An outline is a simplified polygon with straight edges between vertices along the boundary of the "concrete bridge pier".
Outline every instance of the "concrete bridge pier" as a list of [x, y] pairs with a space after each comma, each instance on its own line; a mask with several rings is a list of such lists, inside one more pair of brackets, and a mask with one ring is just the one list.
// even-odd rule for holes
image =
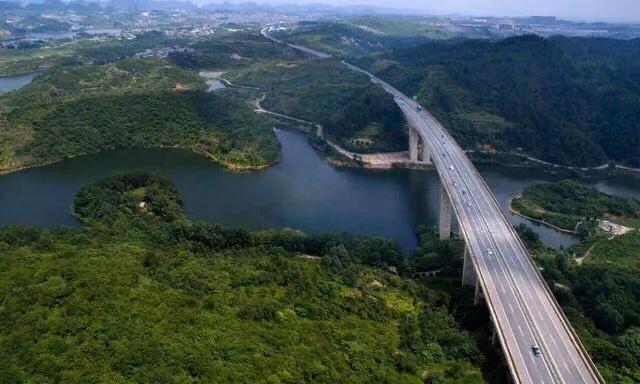
[[431, 164], [432, 162], [431, 152], [425, 140], [423, 139], [420, 141], [422, 142], [421, 155], [422, 153], [421, 160], [424, 163]]
[[476, 280], [475, 287], [474, 301], [474, 305], [478, 305], [483, 297], [482, 289], [478, 280]]
[[410, 160], [413, 162], [417, 162], [418, 160], [419, 133], [418, 132], [412, 124], [409, 124], [409, 150]]
[[477, 276], [474, 268], [469, 249], [465, 245], [464, 254], [463, 268], [462, 283], [463, 286], [475, 286], [477, 281]]
[[418, 131], [413, 124], [410, 123], [408, 126], [409, 134], [409, 156], [411, 161], [414, 162], [432, 163], [432, 159], [431, 152], [426, 142], [420, 135]]
[[465, 286], [475, 286], [474, 305], [476, 305], [479, 303], [483, 296], [482, 291], [478, 277], [474, 268], [469, 249], [465, 245], [463, 266], [462, 285]]
[[439, 227], [438, 225], [440, 239], [446, 239], [450, 238], [451, 233], [452, 219], [452, 208], [450, 200], [446, 190], [441, 184], [440, 197], [440, 204]]

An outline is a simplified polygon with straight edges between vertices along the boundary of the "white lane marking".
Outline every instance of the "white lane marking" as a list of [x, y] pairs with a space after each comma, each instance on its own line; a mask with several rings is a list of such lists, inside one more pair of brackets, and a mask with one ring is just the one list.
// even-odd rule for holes
[[524, 334], [521, 326], [519, 325], [518, 324], [518, 329], [520, 333], [521, 336], [524, 336]]
[[[495, 242], [495, 246], [497, 253], [496, 259], [500, 261], [500, 255], [503, 255], [503, 252], [500, 241], [505, 236], [500, 236], [499, 237], [500, 233], [496, 233], [493, 237], [489, 239], [490, 243]], [[509, 265], [509, 259], [502, 261], [506, 264], [503, 266], [501, 262], [497, 262], [499, 267], [507, 278], [511, 277], [516, 283], [516, 276], [512, 276], [508, 271]], [[494, 233], [491, 230], [491, 225], [488, 223], [486, 218], [483, 218], [483, 220], [480, 220], [482, 225], [487, 227], [490, 233]], [[520, 300], [517, 300], [516, 303], [524, 315], [526, 311], [521, 305]], [[532, 328], [535, 329], [538, 327], [534, 319], [533, 315], [531, 315], [531, 320], [533, 321]], [[546, 360], [543, 360], [546, 369], [551, 376], [552, 374], [550, 368], [546, 365]], [[511, 281], [507, 280], [509, 281], [509, 287], [514, 290], [514, 294], [516, 294], [516, 299], [518, 289], [511, 287]], [[511, 303], [508, 304], [513, 315], [514, 314], [513, 309]], [[499, 226], [500, 220], [496, 219], [496, 222]], [[564, 380], [560, 376], [560, 381], [564, 383]], [[485, 201], [481, 201], [486, 205], [488, 203]], [[466, 184], [466, 180], [462, 182]], [[526, 316], [525, 317], [525, 321], [527, 321]], [[501, 231], [504, 230], [500, 227]], [[491, 208], [490, 204], [488, 207]], [[530, 352], [528, 355], [531, 356]]]
[[[475, 225], [476, 226], [480, 226], [478, 227], [482, 228], [482, 225], [478, 225], [477, 221], [479, 220], [482, 224], [483, 221], [476, 217], [473, 217], [473, 221]], [[536, 361], [531, 357], [531, 353], [526, 353], [527, 356], [529, 356], [529, 360], [536, 365]], [[527, 376], [529, 376], [529, 380], [531, 380], [531, 378], [528, 371], [528, 367], [525, 365], [524, 369]], [[521, 358], [523, 357], [522, 354], [522, 349], [518, 348], [516, 349]], [[458, 201], [460, 201], [459, 195], [454, 193], [454, 198], [457, 198]], [[491, 231], [491, 227], [489, 225], [489, 229], [488, 233], [491, 234], [496, 233], [493, 231]], [[502, 270], [503, 268], [501, 264], [497, 267]], [[482, 241], [483, 241], [486, 249], [486, 243], [483, 238]], [[510, 285], [512, 284], [509, 284], [509, 290], [513, 289]], [[483, 257], [479, 257], [480, 261], [482, 262]], [[484, 229], [480, 232], [487, 233]], [[510, 325], [507, 321], [507, 327], [510, 328], [509, 325]], [[459, 169], [457, 173], [461, 173]], [[487, 267], [486, 263], [485, 265], [485, 269]], [[478, 209], [480, 208], [476, 207], [474, 208]], [[519, 301], [517, 305], [520, 305]], [[445, 179], [447, 178], [445, 174]], [[422, 124], [418, 125], [422, 126]], [[482, 254], [484, 255], [484, 251]], [[495, 268], [495, 264], [493, 267]], [[503, 273], [505, 272], [503, 269]], [[455, 177], [458, 178], [460, 177]], [[460, 211], [463, 212], [465, 211]]]
[[[573, 353], [565, 342], [562, 333], [558, 331], [558, 326], [557, 319], [551, 316], [549, 320], [550, 320], [553, 325], [554, 329], [559, 337], [563, 339], [562, 342], [563, 346], [570, 358], [573, 364], [576, 366], [578, 373], [584, 382], [588, 382], [583, 374], [582, 370], [579, 365], [575, 358]], [[521, 257], [517, 257], [516, 259], [525, 272], [526, 280], [535, 283], [545, 284], [545, 283], [536, 278], [535, 272], [526, 267]], [[544, 298], [540, 296], [540, 293], [538, 289], [535, 290], [536, 296], [541, 303], [545, 302]], [[555, 347], [557, 348], [556, 338], [553, 335], [548, 338], [552, 340]], [[509, 245], [513, 251], [517, 253], [516, 247], [509, 241]], [[532, 279], [531, 274], [534, 274], [533, 278]], [[562, 324], [560, 324], [560, 329], [562, 328]], [[542, 296], [547, 297], [546, 294]], [[526, 257], [526, 253], [524, 256]]]
[[[513, 362], [515, 366], [524, 370], [525, 382], [533, 382], [529, 370], [529, 365], [525, 363], [526, 359], [525, 355], [529, 357], [530, 361], [535, 365], [535, 361], [531, 357], [531, 353], [523, 353], [522, 348], [515, 348], [515, 350], [511, 351], [513, 357], [518, 356], [520, 360], [515, 359]], [[512, 340], [512, 342], [517, 342], [514, 331], [514, 324], [512, 324], [508, 321], [504, 321], [501, 323], [505, 338]], [[507, 318], [506, 309], [504, 306], [504, 302], [499, 301], [494, 308], [496, 312], [496, 318]], [[493, 264], [487, 264], [485, 259], [479, 256], [478, 261], [482, 268], [492, 273], [497, 273], [496, 268], [500, 268]], [[471, 232], [468, 240], [471, 244], [472, 249], [479, 246], [478, 241], [478, 236]], [[491, 290], [497, 291], [494, 280], [490, 278], [487, 281], [488, 289]], [[509, 344], [506, 345], [507, 350], [510, 350]], [[496, 270], [495, 272], [491, 272], [492, 269]], [[524, 364], [521, 367], [520, 364]], [[470, 222], [474, 220], [469, 220]]]
[[[495, 233], [496, 235], [495, 241], [499, 242], [503, 238], [507, 236], [499, 236], [499, 239], [498, 236], [501, 233], [495, 232], [490, 230], [490, 233]], [[517, 256], [518, 256], [517, 251], [515, 257], [519, 261], [521, 262]], [[509, 243], [508, 245], [513, 249], [513, 245]], [[487, 205], [488, 201], [484, 201], [482, 202], [486, 204], [484, 205]], [[507, 258], [506, 263], [507, 261], [507, 266], [509, 262], [509, 258]], [[484, 224], [487, 225], [491, 228], [490, 224], [488, 223]], [[494, 224], [505, 224], [503, 223], [491, 223]], [[488, 204], [489, 207], [491, 207], [491, 204]], [[500, 230], [505, 230], [502, 228], [500, 228]], [[486, 223], [486, 219], [485, 217], [485, 221]], [[527, 273], [529, 272], [527, 269]], [[529, 356], [531, 355], [529, 354], [528, 354]], [[572, 358], [574, 357], [572, 356], [571, 356]], [[484, 232], [483, 230], [482, 232]], [[485, 245], [486, 247], [486, 244]], [[533, 359], [532, 360], [533, 362]]]

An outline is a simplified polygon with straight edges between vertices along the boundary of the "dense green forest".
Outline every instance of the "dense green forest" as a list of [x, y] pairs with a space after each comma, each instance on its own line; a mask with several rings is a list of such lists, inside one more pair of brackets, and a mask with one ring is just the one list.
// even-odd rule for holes
[[[252, 232], [186, 219], [179, 193], [170, 181], [143, 171], [118, 174], [80, 188], [71, 211], [82, 227], [46, 229], [9, 226], [0, 230], [0, 382], [150, 382], [291, 383], [308, 382], [457, 383], [502, 382], [505, 372], [499, 353], [488, 342], [486, 313], [482, 307], [472, 307], [472, 292], [460, 287], [463, 243], [459, 238], [440, 242], [431, 228], [418, 228], [419, 248], [407, 256], [394, 241], [343, 234], [306, 235], [294, 230]], [[399, 150], [407, 146], [402, 117], [389, 95], [332, 59], [309, 59], [251, 33], [203, 39], [192, 44], [151, 33], [127, 42], [80, 43], [48, 51], [28, 50], [0, 58], [0, 71], [57, 66], [38, 75], [32, 84], [0, 98], [0, 173], [108, 149], [178, 146], [197, 151], [231, 168], [258, 169], [277, 161], [279, 149], [268, 119], [253, 112], [243, 99], [265, 93], [264, 108], [321, 123], [327, 136], [347, 148], [362, 152]], [[357, 61], [428, 105], [467, 148], [523, 152], [558, 163], [589, 165], [611, 160], [638, 166], [640, 157], [640, 74], [638, 41], [592, 39], [520, 37], [501, 41], [449, 41], [408, 48], [420, 39], [395, 41], [392, 35], [387, 40], [399, 49]], [[612, 239], [587, 230], [584, 242], [564, 251], [545, 248], [532, 230], [522, 226], [517, 229], [608, 383], [640, 383], [640, 235], [637, 230]], [[602, 217], [628, 225], [638, 219], [638, 201], [615, 198], [568, 180], [529, 188], [513, 205], [524, 213], [569, 229], [583, 218]], [[194, 69], [235, 69], [224, 75], [234, 82], [261, 87], [259, 92], [208, 93]], [[329, 45], [342, 44], [341, 33], [361, 33], [362, 39], [403, 28], [362, 19], [321, 41]], [[169, 45], [191, 48], [163, 59], [126, 58], [140, 51]], [[440, 276], [422, 281], [409, 279], [413, 271], [440, 269]], [[371, 46], [340, 54], [369, 53], [382, 48]]]
[[495, 42], [478, 40], [434, 42], [413, 48], [399, 49], [375, 56], [366, 57], [356, 61], [409, 94], [418, 96], [419, 101], [439, 117], [464, 147], [474, 149], [522, 152], [550, 162], [569, 165], [594, 166], [610, 160], [635, 166], [640, 166], [640, 67], [640, 40], [618, 41], [610, 39], [521, 36]]
[[169, 180], [147, 172], [139, 171], [133, 171], [119, 173], [82, 187], [78, 191], [74, 200], [72, 212], [81, 221], [88, 224], [94, 221], [124, 219], [138, 215], [143, 216], [148, 215], [157, 217], [165, 221], [173, 221], [185, 218], [182, 211], [183, 205], [179, 192]]
[[640, 382], [640, 234], [637, 230], [611, 239], [602, 236], [595, 239], [596, 243], [588, 255], [579, 263], [571, 259], [576, 249], [556, 251], [544, 248], [539, 241], [528, 243], [529, 248], [535, 256], [548, 283], [583, 342], [586, 346], [607, 383], [631, 384]]
[[310, 59], [254, 66], [229, 73], [226, 77], [237, 83], [254, 85], [267, 95], [262, 105], [266, 109], [319, 123], [323, 126], [325, 135], [346, 148], [362, 153], [384, 151], [395, 151], [405, 149], [407, 145], [403, 116], [390, 95], [379, 87], [371, 84], [367, 78], [350, 70], [340, 63], [332, 59]]
[[38, 76], [33, 83], [0, 99], [2, 118], [0, 122], [0, 146], [3, 150], [0, 159], [0, 170], [9, 171], [22, 167], [42, 164], [80, 155], [116, 148], [141, 148], [155, 146], [175, 146], [188, 148], [203, 154], [228, 167], [236, 169], [249, 169], [262, 168], [276, 162], [279, 155], [279, 146], [267, 119], [256, 115], [244, 102], [223, 95], [204, 92], [205, 82], [194, 72], [169, 65], [166, 61], [155, 59], [135, 59], [131, 58], [103, 65], [62, 67]]
[[462, 328], [449, 308], [452, 299], [446, 292], [428, 287], [390, 272], [387, 266], [402, 268], [403, 258], [398, 244], [387, 240], [335, 234], [308, 236], [296, 231], [253, 232], [187, 220], [181, 212], [179, 195], [169, 181], [141, 171], [114, 175], [79, 190], [73, 210], [85, 225], [79, 228], [40, 229], [11, 226], [0, 229], [0, 299], [0, 367], [3, 382], [75, 383], [96, 382], [292, 383], [311, 382], [352, 383], [476, 383], [484, 381], [480, 367], [485, 360], [474, 337]]
[[563, 180], [558, 182], [538, 184], [527, 187], [523, 192], [521, 197], [514, 198], [511, 205], [513, 209], [525, 215], [568, 230], [574, 230], [578, 223], [598, 219], [610, 220], [616, 223], [638, 227], [640, 223], [640, 201], [634, 199], [608, 195], [592, 187], [588, 187], [576, 181], [570, 180]]
[[[432, 228], [419, 228], [420, 246], [409, 256], [403, 255], [397, 243], [384, 239], [335, 234], [308, 235], [292, 230], [251, 232], [202, 222], [191, 222], [183, 215], [181, 196], [169, 180], [146, 172], [134, 171], [112, 175], [79, 189], [72, 209], [83, 227], [46, 229], [11, 226], [0, 229], [0, 298], [0, 368], [7, 383], [31, 381], [45, 382], [246, 382], [287, 383], [310, 382], [457, 383], [502, 382], [505, 372], [498, 352], [489, 344], [487, 316], [482, 307], [472, 307], [473, 292], [460, 287], [463, 242], [458, 239], [440, 241]], [[633, 231], [596, 248], [580, 264], [572, 260], [571, 250], [546, 249], [530, 229], [522, 225], [517, 229], [540, 265], [544, 275], [608, 383], [636, 383], [640, 377], [640, 306], [639, 234]], [[408, 278], [413, 271], [442, 269], [440, 276], [418, 282]]]

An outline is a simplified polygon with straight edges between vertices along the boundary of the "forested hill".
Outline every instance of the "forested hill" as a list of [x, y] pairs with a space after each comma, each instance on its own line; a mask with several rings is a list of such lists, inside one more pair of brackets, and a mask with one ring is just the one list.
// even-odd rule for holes
[[163, 146], [182, 147], [198, 152], [231, 169], [261, 169], [277, 161], [279, 153], [279, 146], [268, 120], [256, 114], [242, 101], [224, 95], [204, 92], [205, 83], [195, 71], [176, 67], [164, 60], [129, 58], [104, 65], [73, 65], [52, 69], [36, 77], [32, 83], [20, 89], [0, 97], [0, 172], [10, 172], [24, 167], [37, 166], [72, 157], [118, 148], [143, 148]]
[[552, 162], [570, 165], [593, 166], [610, 160], [640, 167], [640, 40], [621, 41], [607, 39], [522, 36], [496, 42], [475, 40], [426, 44], [418, 47], [398, 50], [372, 58], [362, 59], [359, 64], [368, 65], [376, 74], [410, 94], [416, 94], [420, 101], [439, 117], [465, 148], [472, 149], [518, 151]]
[[168, 180], [143, 172], [126, 172], [81, 188], [74, 203], [74, 213], [85, 225], [79, 228], [36, 229], [11, 226], [0, 229], [0, 383], [247, 383], [483, 383], [480, 367], [484, 359], [472, 334], [461, 329], [448, 305], [456, 300], [441, 290], [427, 288], [387, 270], [386, 263], [396, 265], [403, 259], [398, 246], [389, 240], [331, 235], [306, 236], [296, 231], [252, 232], [200, 222], [195, 224], [185, 219], [179, 194]]

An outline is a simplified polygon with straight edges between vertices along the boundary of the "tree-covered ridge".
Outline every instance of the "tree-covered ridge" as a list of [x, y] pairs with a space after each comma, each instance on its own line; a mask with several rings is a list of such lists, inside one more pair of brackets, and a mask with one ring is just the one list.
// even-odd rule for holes
[[230, 168], [243, 169], [263, 168], [278, 160], [279, 146], [267, 120], [254, 114], [246, 104], [223, 95], [204, 93], [204, 81], [194, 72], [178, 68], [162, 60], [148, 59], [127, 59], [119, 62], [96, 66], [63, 67], [37, 77], [33, 83], [0, 99], [2, 118], [0, 122], [0, 170], [4, 171], [56, 161], [66, 158], [116, 148], [142, 148], [156, 146], [179, 146], [197, 151]]
[[275, 35], [282, 39], [292, 43], [313, 48], [330, 54], [335, 57], [347, 57], [368, 54], [374, 52], [382, 52], [403, 47], [414, 46], [427, 42], [432, 37], [437, 39], [436, 33], [431, 34], [427, 32], [430, 36], [419, 33], [421, 23], [414, 18], [400, 18], [392, 20], [388, 18], [363, 17], [357, 19], [353, 19], [349, 22], [335, 21], [301, 22], [296, 28], [286, 31], [274, 31]]
[[[142, 172], [116, 174], [82, 189], [76, 200], [76, 211], [82, 211], [85, 227], [47, 230], [11, 226], [0, 230], [0, 298], [0, 371], [5, 382], [99, 382], [290, 383], [313, 382], [350, 383], [421, 383], [426, 382], [475, 383], [484, 381], [478, 366], [483, 358], [470, 334], [461, 330], [446, 306], [447, 294], [430, 289], [388, 271], [385, 267], [398, 262], [399, 246], [386, 240], [333, 235], [307, 236], [295, 231], [252, 232], [183, 220], [167, 220], [132, 209], [132, 203], [142, 197], [141, 187], [153, 208], [162, 198], [176, 202], [175, 188], [164, 180]], [[149, 189], [156, 188], [151, 199]]]
[[7, 108], [20, 108], [26, 104], [40, 104], [44, 107], [60, 99], [65, 99], [109, 93], [139, 93], [175, 89], [177, 84], [184, 90], [202, 90], [206, 88], [202, 79], [197, 73], [170, 65], [165, 60], [151, 58], [145, 59], [130, 58], [102, 65], [65, 66], [39, 74], [34, 81], [19, 90], [6, 96], [2, 102]]
[[303, 57], [301, 53], [285, 45], [273, 43], [265, 38], [257, 31], [251, 32], [236, 32], [199, 40], [188, 44], [189, 51], [172, 52], [167, 59], [182, 67], [200, 69], [222, 68], [226, 69], [246, 67], [252, 65], [299, 59]]
[[594, 187], [589, 187], [572, 180], [563, 180], [558, 182], [538, 184], [526, 187], [521, 196], [512, 200], [512, 208], [525, 215], [568, 230], [574, 230], [579, 222], [583, 222], [593, 219], [602, 219], [609, 220], [623, 224], [638, 223], [634, 220], [640, 219], [640, 201], [635, 199], [609, 195], [599, 191]]
[[310, 59], [264, 65], [258, 65], [228, 73], [229, 79], [237, 83], [257, 86], [267, 95], [262, 105], [266, 109], [322, 124], [324, 134], [344, 147], [359, 152], [395, 151], [407, 148], [403, 116], [390, 95], [379, 87], [370, 83], [366, 77], [352, 71], [334, 59]]
[[475, 40], [456, 42], [431, 43], [413, 48], [401, 49], [371, 58], [361, 59], [360, 64], [369, 66], [376, 74], [411, 95], [417, 95], [420, 102], [436, 114], [464, 147], [483, 150], [518, 151], [555, 163], [586, 166], [595, 165], [611, 160], [636, 166], [640, 164], [640, 91], [638, 57], [640, 50], [640, 41], [634, 40], [621, 42], [601, 39], [563, 38], [544, 39], [536, 36], [520, 36], [496, 42]]

